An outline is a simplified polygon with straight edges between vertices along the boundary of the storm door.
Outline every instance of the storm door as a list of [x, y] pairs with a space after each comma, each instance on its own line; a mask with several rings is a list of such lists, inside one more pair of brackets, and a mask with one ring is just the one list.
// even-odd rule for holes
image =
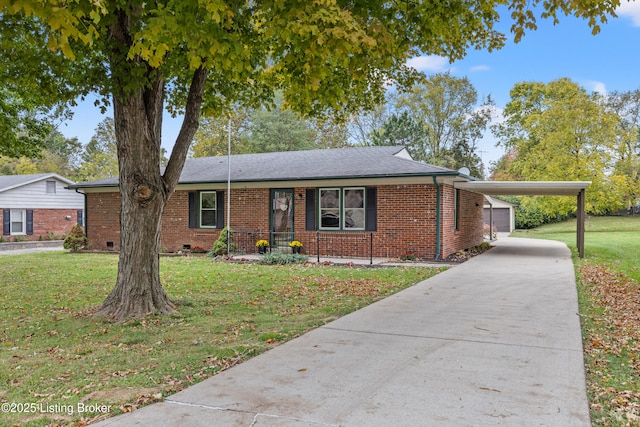
[[271, 241], [270, 243], [273, 248], [284, 247], [288, 247], [293, 238], [293, 222], [294, 218], [293, 205], [293, 198], [294, 194], [292, 189], [271, 189]]

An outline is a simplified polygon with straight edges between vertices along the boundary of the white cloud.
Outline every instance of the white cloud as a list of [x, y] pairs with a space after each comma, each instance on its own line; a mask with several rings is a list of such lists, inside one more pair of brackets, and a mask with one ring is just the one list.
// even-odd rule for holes
[[440, 56], [430, 55], [432, 56], [422, 56], [411, 59], [407, 61], [407, 66], [411, 67], [419, 71], [427, 71], [438, 72], [445, 71], [449, 63], [448, 59]]
[[498, 124], [502, 123], [506, 120], [504, 116], [504, 108], [501, 108], [494, 105], [495, 106], [488, 107], [492, 109], [491, 110], [492, 115], [491, 116], [491, 124]]
[[616, 14], [620, 16], [625, 16], [631, 18], [634, 26], [636, 27], [640, 27], [640, 3], [632, 1], [628, 1], [622, 0], [620, 6], [616, 10]]
[[474, 66], [470, 68], [471, 73], [472, 72], [476, 72], [489, 71], [490, 69], [490, 67], [485, 65], [481, 65], [477, 66]]
[[606, 97], [607, 93], [605, 83], [597, 81], [588, 81], [584, 84], [587, 86], [587, 89], [591, 89], [592, 92], [597, 92], [602, 95]]

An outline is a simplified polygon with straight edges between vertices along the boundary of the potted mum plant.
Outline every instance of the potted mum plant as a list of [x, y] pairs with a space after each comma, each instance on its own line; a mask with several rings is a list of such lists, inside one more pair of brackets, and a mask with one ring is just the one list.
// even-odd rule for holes
[[303, 247], [302, 243], [296, 240], [294, 240], [288, 245], [292, 248], [292, 252], [295, 254], [299, 254], [301, 252], [301, 248]]
[[258, 249], [258, 251], [260, 254], [264, 254], [269, 246], [269, 242], [267, 240], [261, 239], [256, 242], [256, 246]]

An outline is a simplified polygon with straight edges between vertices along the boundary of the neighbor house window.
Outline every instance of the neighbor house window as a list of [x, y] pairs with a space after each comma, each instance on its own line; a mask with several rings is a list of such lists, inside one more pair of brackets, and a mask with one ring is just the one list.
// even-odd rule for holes
[[56, 192], [56, 181], [46, 181], [46, 193], [49, 194], [55, 194]]
[[33, 210], [26, 209], [4, 209], [2, 212], [2, 235], [33, 235], [33, 217], [34, 215]]
[[10, 224], [11, 235], [19, 235], [26, 234], [26, 210], [10, 210], [10, 220], [11, 226]]
[[210, 191], [206, 192], [200, 192], [200, 227], [216, 227], [217, 221], [216, 215], [217, 213], [217, 196], [215, 191]]
[[320, 189], [319, 201], [320, 229], [331, 230], [365, 230], [365, 187], [350, 187], [348, 188], [330, 188]]

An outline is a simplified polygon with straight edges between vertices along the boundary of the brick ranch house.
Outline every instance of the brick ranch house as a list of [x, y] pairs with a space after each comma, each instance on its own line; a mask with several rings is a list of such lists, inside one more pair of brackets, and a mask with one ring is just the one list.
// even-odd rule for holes
[[[399, 257], [408, 254], [427, 259], [442, 259], [460, 250], [480, 244], [483, 240], [483, 194], [454, 188], [454, 182], [472, 181], [470, 177], [459, 172], [414, 161], [404, 147], [382, 146], [239, 155], [231, 156], [229, 165], [227, 156], [187, 159], [178, 185], [165, 208], [162, 220], [161, 246], [169, 252], [198, 247], [210, 250], [223, 227], [228, 224], [234, 232], [234, 251], [241, 253], [256, 252], [255, 242], [260, 239], [268, 240], [272, 248], [288, 249], [288, 243], [295, 239], [303, 243], [303, 253], [327, 256]], [[84, 193], [86, 198], [86, 231], [93, 249], [118, 251], [119, 247], [119, 193], [117, 179], [113, 178], [69, 186]], [[227, 190], [230, 175], [230, 195]]]
[[74, 182], [54, 173], [0, 176], [0, 212], [3, 226], [2, 233], [3, 240], [9, 241], [16, 240], [37, 240], [55, 235], [59, 237], [69, 232], [73, 225], [83, 222], [84, 199], [82, 195], [65, 188], [75, 183]]

